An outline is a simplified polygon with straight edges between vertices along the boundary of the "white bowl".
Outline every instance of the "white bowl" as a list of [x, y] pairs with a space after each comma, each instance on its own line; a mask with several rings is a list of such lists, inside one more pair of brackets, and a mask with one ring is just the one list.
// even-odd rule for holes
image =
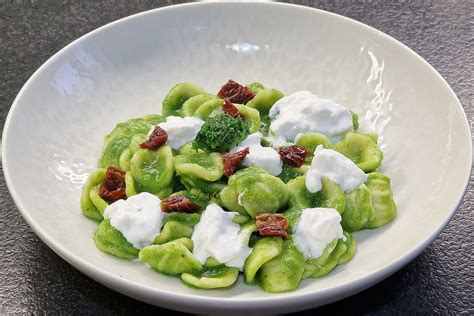
[[[48, 60], [27, 82], [16, 99], [8, 116], [3, 135], [3, 162], [5, 177], [14, 201], [31, 227], [46, 244], [77, 269], [106, 286], [137, 299], [168, 308], [197, 313], [226, 311], [287, 312], [309, 308], [335, 301], [356, 293], [387, 277], [418, 255], [442, 230], [453, 215], [465, 191], [471, 168], [471, 142], [467, 119], [458, 100], [448, 85], [432, 67], [407, 47], [373, 28], [334, 14], [298, 6], [261, 3], [203, 3], [169, 7], [138, 14], [107, 25], [75, 41]], [[98, 225], [82, 216], [79, 206], [81, 187], [88, 174], [95, 168], [104, 135], [119, 122], [149, 113], [159, 113], [163, 97], [175, 83], [184, 81], [197, 83], [214, 92], [229, 78], [242, 82], [258, 81], [288, 93], [305, 89], [335, 100], [361, 114], [381, 137], [381, 146], [385, 155], [382, 171], [390, 176], [399, 211], [394, 221], [383, 228], [355, 233], [359, 248], [354, 259], [323, 278], [306, 280], [293, 292], [278, 294], [263, 293], [258, 287], [247, 286], [241, 281], [230, 289], [205, 291], [188, 288], [177, 279], [158, 274], [138, 262], [121, 260], [97, 250], [91, 238]]]

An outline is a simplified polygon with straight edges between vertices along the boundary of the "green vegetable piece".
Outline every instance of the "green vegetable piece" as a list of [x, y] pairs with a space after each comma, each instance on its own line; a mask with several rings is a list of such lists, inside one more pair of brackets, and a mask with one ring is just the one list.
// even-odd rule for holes
[[383, 154], [372, 138], [360, 133], [347, 133], [343, 139], [333, 147], [334, 149], [353, 161], [360, 168], [365, 172], [371, 172], [376, 170], [382, 164]]
[[201, 119], [205, 120], [209, 117], [214, 115], [211, 114], [221, 111], [222, 106], [223, 104], [223, 100], [221, 99], [214, 99], [216, 100], [211, 100], [204, 103], [200, 106], [196, 110], [192, 115]]
[[123, 123], [119, 123], [105, 138], [102, 155], [97, 165], [101, 168], [106, 168], [110, 166], [120, 167], [119, 160], [123, 152], [129, 147], [131, 139], [135, 134], [147, 134], [153, 125], [165, 120], [161, 115], [149, 115], [142, 118], [131, 119]]
[[163, 100], [162, 113], [165, 116], [181, 116], [181, 109], [184, 103], [189, 99], [194, 96], [205, 93], [205, 91], [200, 87], [196, 85], [189, 83], [179, 83], [174, 86]]
[[330, 273], [337, 266], [342, 255], [346, 252], [347, 248], [343, 240], [339, 239], [335, 248], [331, 252], [327, 259], [323, 262], [316, 261], [314, 267], [315, 268], [311, 276], [312, 278], [316, 278], [324, 276]]
[[[196, 95], [192, 97], [191, 97], [184, 102], [181, 109], [181, 114], [183, 117], [186, 116], [192, 116], [199, 107], [206, 102], [209, 101], [213, 100], [218, 99], [215, 95], [207, 93], [203, 93], [203, 94]], [[222, 100], [219, 101], [222, 103]]]
[[250, 131], [250, 133], [254, 133], [259, 131], [261, 122], [260, 121], [260, 115], [258, 111], [245, 105], [235, 104], [234, 104], [236, 108], [237, 108], [239, 112], [245, 119], [245, 121], [249, 127]]
[[235, 118], [224, 113], [207, 118], [197, 135], [193, 143], [193, 148], [197, 149], [201, 149], [214, 152], [216, 151], [221, 152], [228, 152], [247, 137], [250, 133], [248, 125], [242, 120], [238, 118]]
[[267, 292], [274, 293], [289, 291], [296, 289], [301, 280], [305, 265], [306, 260], [304, 255], [299, 251], [294, 243], [290, 238], [284, 241], [282, 252], [280, 255], [265, 263], [260, 269], [257, 278], [262, 289]]
[[183, 238], [190, 238], [193, 232], [193, 229], [187, 225], [176, 221], [168, 221], [164, 226], [161, 232], [156, 236], [154, 240], [154, 244], [164, 244], [176, 239]]
[[384, 225], [392, 221], [396, 214], [397, 208], [395, 203], [393, 199], [393, 194], [390, 187], [390, 178], [378, 172], [374, 172], [369, 174], [366, 184], [371, 194], [372, 200], [372, 204], [375, 211], [375, 217], [366, 224], [366, 228], [376, 228]]
[[[262, 169], [255, 167], [249, 167], [238, 171], [229, 178], [228, 186], [220, 192], [220, 198], [223, 206], [230, 210], [243, 214], [242, 207], [253, 218], [260, 213], [274, 213], [286, 206], [289, 194], [286, 186], [282, 180], [269, 174]], [[240, 196], [240, 204], [239, 201], [239, 194]]]
[[139, 253], [139, 259], [149, 265], [155, 270], [161, 273], [169, 275], [179, 275], [183, 273], [189, 273], [195, 270], [201, 270], [202, 266], [198, 260], [193, 255], [187, 247], [181, 242], [172, 241], [161, 245], [152, 245], [142, 248]]
[[247, 85], [245, 86], [249, 89], [254, 93], [256, 94], [261, 90], [265, 89], [265, 87], [260, 83], [258, 82], [254, 82]]
[[[165, 145], [160, 147], [158, 150], [154, 151], [143, 149], [136, 151], [131, 160], [131, 168], [130, 172], [134, 179], [135, 180], [136, 188], [139, 192], [149, 192], [155, 194], [159, 193], [168, 186], [170, 186], [172, 178], [174, 173], [173, 158], [172, 152], [169, 146]], [[171, 192], [167, 190], [164, 195]]]
[[146, 134], [137, 134], [133, 136], [130, 141], [129, 149], [132, 156], [132, 158], [134, 154], [141, 149], [140, 144], [144, 143], [148, 138]]
[[344, 229], [350, 232], [358, 231], [365, 227], [367, 223], [375, 218], [375, 212], [374, 208], [372, 204], [372, 198], [370, 190], [368, 189], [366, 185], [361, 185], [361, 186], [345, 194], [346, 198], [346, 206], [345, 211], [342, 215], [342, 221], [341, 223]]
[[305, 163], [311, 163], [313, 156], [314, 156], [314, 152], [317, 146], [321, 145], [325, 148], [329, 149], [332, 148], [332, 144], [330, 140], [324, 134], [316, 133], [309, 133], [300, 135], [297, 140], [296, 145], [304, 147], [308, 150], [308, 154], [305, 160]]
[[183, 273], [181, 276], [182, 281], [186, 284], [190, 286], [195, 288], [206, 289], [225, 288], [230, 286], [235, 283], [238, 277], [239, 271], [237, 268], [228, 267], [220, 265], [216, 267], [204, 267], [203, 271], [197, 272], [192, 273], [194, 274], [187, 273]]
[[209, 154], [205, 153], [193, 153], [195, 154], [179, 155], [174, 157], [174, 163], [176, 171], [178, 175], [183, 176], [181, 175], [189, 176], [208, 181], [215, 181], [219, 179], [223, 176], [223, 172], [224, 164], [220, 154], [218, 153], [213, 153]]
[[343, 190], [338, 184], [328, 179], [323, 177], [321, 181], [322, 183], [322, 189], [315, 193], [309, 192], [306, 188], [305, 181], [307, 176], [300, 176], [288, 182], [287, 185], [290, 193], [289, 202], [290, 207], [305, 208], [323, 207], [326, 208], [335, 208], [340, 214], [344, 213], [346, 206], [346, 198]]
[[259, 111], [261, 115], [266, 115], [269, 111], [273, 104], [283, 97], [285, 97], [283, 93], [275, 89], [260, 89], [257, 93], [253, 99], [249, 101], [246, 105]]
[[205, 193], [210, 197], [216, 196], [221, 190], [225, 188], [225, 183], [221, 180], [213, 182], [208, 181], [204, 180], [191, 176], [186, 175], [182, 175], [180, 178], [181, 183], [185, 186], [187, 190], [191, 190], [195, 189]]
[[339, 258], [339, 264], [343, 264], [348, 262], [352, 259], [355, 254], [357, 246], [356, 240], [352, 234], [348, 232], [344, 232], [344, 236], [346, 237], [346, 241], [343, 242], [346, 246], [346, 250], [344, 254]]
[[265, 263], [276, 257], [281, 254], [283, 247], [283, 242], [282, 238], [278, 237], [265, 237], [256, 241], [252, 248], [253, 250], [249, 257], [246, 260], [244, 267], [244, 271], [246, 282], [250, 284], [254, 283], [256, 273]]
[[100, 186], [98, 185], [90, 189], [89, 195], [90, 199], [94, 205], [102, 216], [105, 209], [108, 205], [108, 203], [100, 197], [99, 192], [99, 190]]
[[90, 197], [90, 191], [95, 187], [101, 184], [105, 178], [106, 169], [98, 169], [90, 175], [87, 180], [84, 186], [82, 191], [80, 203], [82, 212], [85, 216], [94, 220], [101, 221], [103, 218], [101, 212], [97, 208], [92, 201]]
[[353, 128], [355, 130], [357, 130], [359, 127], [359, 121], [358, 117], [359, 118], [358, 114], [352, 111], [350, 111], [352, 116]]
[[127, 241], [120, 231], [116, 229], [110, 224], [109, 220], [103, 220], [99, 226], [99, 230], [95, 233], [94, 238], [95, 243], [98, 248], [103, 251], [123, 259], [134, 259], [138, 257], [139, 250], [135, 248], [132, 244]]

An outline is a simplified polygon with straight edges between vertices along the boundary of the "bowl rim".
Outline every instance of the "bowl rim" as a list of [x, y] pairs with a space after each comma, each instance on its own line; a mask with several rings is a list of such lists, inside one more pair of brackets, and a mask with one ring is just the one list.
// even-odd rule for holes
[[[465, 112], [459, 100], [450, 86], [442, 76], [424, 59], [410, 48], [394, 38], [366, 24], [338, 14], [315, 8], [299, 5], [269, 2], [249, 2], [245, 3], [225, 2], [198, 2], [167, 6], [145, 11], [130, 15], [104, 25], [89, 32], [79, 37], [54, 54], [35, 71], [22, 87], [15, 99], [8, 113], [3, 130], [2, 157], [3, 172], [8, 189], [16, 206], [25, 220], [39, 238], [52, 250], [70, 264], [89, 277], [114, 290], [143, 301], [155, 304], [154, 298], [160, 301], [169, 300], [169, 303], [177, 302], [184, 303], [182, 307], [197, 306], [208, 306], [213, 303], [215, 307], [243, 309], [242, 303], [252, 304], [244, 306], [245, 309], [263, 307], [270, 303], [279, 306], [309, 303], [312, 299], [318, 296], [325, 299], [326, 304], [357, 293], [388, 277], [419, 255], [441, 232], [447, 225], [457, 210], [468, 187], [473, 163], [471, 158], [468, 168], [470, 172], [466, 173], [463, 190], [459, 193], [455, 204], [449, 214], [436, 228], [431, 234], [395, 260], [371, 272], [354, 279], [330, 288], [317, 290], [306, 293], [301, 293], [297, 290], [264, 297], [250, 298], [228, 297], [210, 297], [181, 293], [158, 287], [149, 286], [123, 278], [100, 268], [74, 254], [59, 244], [41, 227], [35, 222], [22, 202], [12, 183], [12, 175], [9, 169], [9, 158], [7, 148], [11, 121], [16, 112], [23, 95], [43, 70], [62, 56], [70, 48], [87, 38], [114, 26], [146, 15], [169, 11], [178, 10], [184, 7], [241, 6], [271, 6], [326, 15], [349, 23], [392, 42], [408, 51], [429, 68], [432, 75], [437, 76], [448, 90], [456, 104], [451, 106], [457, 106], [461, 111], [464, 120], [463, 129], [470, 133], [469, 123]], [[468, 153], [472, 158], [472, 143], [469, 143]], [[143, 293], [148, 298], [143, 298]]]

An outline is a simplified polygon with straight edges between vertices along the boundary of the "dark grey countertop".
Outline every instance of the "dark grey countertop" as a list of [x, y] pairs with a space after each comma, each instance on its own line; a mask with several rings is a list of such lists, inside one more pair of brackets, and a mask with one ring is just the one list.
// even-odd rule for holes
[[[118, 314], [170, 312], [118, 294], [83, 275], [48, 248], [32, 231], [22, 218], [9, 195], [2, 173], [0, 175], [0, 314], [20, 313], [37, 314]], [[419, 313], [428, 314], [474, 314], [473, 221], [474, 179], [472, 175], [468, 190], [455, 216], [438, 239], [413, 261], [394, 275], [365, 291], [347, 299], [304, 313], [395, 314]], [[379, 29], [412, 48], [436, 68], [452, 87], [459, 98], [473, 127], [474, 1], [470, 0], [427, 1], [389, 0], [322, 0], [294, 2], [334, 12], [357, 20]], [[0, 0], [0, 123], [2, 128], [9, 109], [17, 93], [32, 73], [52, 55], [74, 39], [102, 25], [134, 13], [178, 2], [165, 0], [156, 1], [144, 0], [88, 1]]]

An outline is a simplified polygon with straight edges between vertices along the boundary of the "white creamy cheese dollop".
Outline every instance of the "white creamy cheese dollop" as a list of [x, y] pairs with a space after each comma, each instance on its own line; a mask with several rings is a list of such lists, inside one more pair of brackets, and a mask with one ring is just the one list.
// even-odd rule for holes
[[334, 143], [338, 142], [344, 134], [353, 130], [352, 115], [350, 111], [343, 106], [338, 104], [331, 100], [321, 98], [307, 91], [299, 91], [282, 98], [275, 103], [270, 110], [269, 115], [271, 122], [270, 129], [274, 134], [282, 136], [288, 139], [289, 141], [294, 142], [298, 134], [305, 133], [320, 133], [325, 135]]
[[240, 225], [233, 222], [233, 218], [239, 213], [233, 212], [226, 212], [219, 206], [213, 203], [207, 206], [194, 230], [191, 238], [194, 245], [193, 254], [203, 265], [210, 256], [227, 266], [242, 269], [246, 259], [250, 254], [252, 250], [248, 245], [250, 232], [240, 231]]
[[[198, 118], [194, 117], [186, 117], [168, 116], [165, 122], [159, 123], [158, 126], [165, 130], [168, 136], [167, 143], [171, 148], [176, 150], [186, 143], [191, 141], [195, 139], [199, 131], [204, 123], [204, 121]], [[153, 131], [154, 127], [149, 132]]]
[[231, 152], [236, 152], [241, 150], [249, 146], [249, 154], [247, 155], [241, 165], [248, 167], [254, 165], [263, 169], [275, 176], [278, 176], [282, 171], [282, 162], [278, 153], [274, 148], [268, 147], [264, 147], [260, 144], [262, 136], [262, 134], [258, 132], [249, 135], [249, 136], [233, 149], [232, 148]]
[[159, 234], [162, 226], [164, 215], [160, 208], [160, 204], [161, 200], [156, 196], [147, 192], [143, 192], [130, 197], [126, 200], [120, 199], [106, 207], [104, 214], [104, 218], [108, 219], [111, 225], [122, 233], [126, 240], [132, 244], [135, 248], [140, 249], [153, 243], [155, 236]]
[[305, 185], [309, 192], [319, 192], [322, 188], [321, 178], [325, 177], [339, 184], [344, 191], [349, 191], [358, 187], [366, 181], [368, 176], [352, 161], [340, 153], [331, 149], [324, 149], [322, 145], [319, 145], [316, 149], [311, 164], [310, 168], [306, 175]]
[[343, 238], [343, 230], [341, 224], [341, 217], [335, 208], [307, 208], [302, 210], [301, 216], [294, 229], [293, 238], [298, 249], [308, 258], [317, 258], [322, 255], [325, 249], [333, 240]]

